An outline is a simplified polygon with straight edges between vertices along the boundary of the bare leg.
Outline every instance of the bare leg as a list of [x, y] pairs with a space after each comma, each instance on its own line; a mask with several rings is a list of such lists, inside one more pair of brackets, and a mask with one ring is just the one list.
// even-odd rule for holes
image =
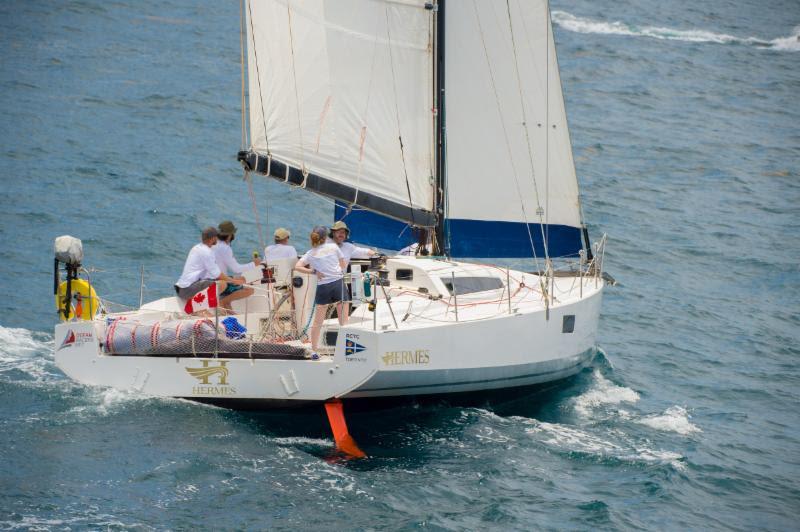
[[253, 295], [254, 291], [252, 287], [245, 287], [240, 290], [228, 295], [220, 300], [220, 306], [227, 310], [232, 310], [231, 303], [236, 300], [243, 299], [252, 295]]
[[324, 321], [328, 305], [317, 305], [316, 308], [312, 326], [310, 330], [310, 337], [312, 346], [312, 350], [316, 351], [318, 344], [321, 331], [322, 322]]
[[340, 325], [344, 325], [348, 322], [350, 310], [350, 302], [338, 302], [337, 305], [337, 312]]

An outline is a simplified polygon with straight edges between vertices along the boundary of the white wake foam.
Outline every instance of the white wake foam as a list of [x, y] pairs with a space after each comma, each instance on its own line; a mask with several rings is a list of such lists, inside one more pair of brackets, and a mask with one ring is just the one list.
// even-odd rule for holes
[[702, 42], [722, 44], [738, 44], [751, 45], [764, 48], [787, 51], [800, 51], [800, 26], [794, 28], [790, 36], [768, 40], [755, 37], [739, 37], [732, 35], [704, 30], [685, 30], [653, 26], [646, 26], [640, 27], [619, 21], [606, 22], [580, 17], [561, 11], [552, 11], [552, 20], [561, 27], [569, 31], [588, 34], [600, 34], [645, 37], [664, 40], [673, 40], [689, 42]]
[[660, 431], [673, 432], [683, 435], [687, 435], [696, 432], [702, 432], [701, 429], [690, 422], [690, 416], [685, 408], [678, 406], [674, 406], [669, 408], [661, 414], [646, 416], [636, 420], [636, 422]]
[[42, 381], [49, 380], [59, 375], [52, 360], [52, 356], [54, 345], [52, 336], [44, 333], [35, 332], [22, 328], [12, 328], [0, 326], [0, 375], [15, 370], [26, 373], [36, 381]]
[[527, 433], [535, 437], [544, 444], [559, 451], [574, 452], [602, 458], [609, 458], [626, 462], [654, 464], [667, 464], [677, 470], [685, 470], [685, 465], [680, 454], [670, 451], [650, 448], [615, 430], [614, 436], [620, 440], [616, 443], [605, 438], [576, 428], [556, 423], [549, 423], [536, 421], [531, 428], [526, 429]]
[[584, 417], [589, 417], [594, 409], [606, 405], [617, 405], [623, 403], [636, 403], [639, 399], [639, 394], [635, 391], [629, 388], [617, 385], [605, 378], [599, 370], [595, 369], [593, 376], [594, 382], [590, 389], [577, 397], [573, 401], [575, 411], [580, 415]]

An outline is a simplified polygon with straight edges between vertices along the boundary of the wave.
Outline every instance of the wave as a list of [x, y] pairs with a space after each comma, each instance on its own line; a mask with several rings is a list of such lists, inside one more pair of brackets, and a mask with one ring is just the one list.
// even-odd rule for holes
[[0, 326], [0, 377], [12, 380], [19, 380], [19, 372], [25, 375], [24, 380], [41, 382], [61, 379], [61, 374], [57, 369], [53, 360], [54, 341], [52, 335], [39, 332], [35, 332], [22, 328], [12, 328]]
[[595, 369], [593, 376], [594, 382], [589, 390], [576, 397], [573, 401], [575, 411], [580, 415], [584, 417], [589, 417], [594, 409], [607, 405], [617, 405], [623, 403], [636, 403], [639, 399], [639, 394], [635, 391], [629, 388], [617, 385], [605, 378], [599, 370]]
[[548, 423], [529, 419], [528, 424], [534, 425], [524, 431], [535, 438], [543, 444], [555, 450], [571, 453], [578, 453], [592, 457], [612, 459], [624, 462], [667, 465], [679, 471], [685, 470], [685, 459], [681, 454], [670, 451], [650, 448], [643, 442], [638, 442], [618, 431], [614, 431], [613, 435], [617, 442], [612, 441], [604, 437], [581, 430], [577, 428], [556, 423]]
[[651, 26], [645, 26], [641, 27], [619, 21], [607, 22], [580, 17], [561, 11], [552, 11], [552, 20], [561, 28], [578, 33], [616, 35], [643, 37], [665, 40], [673, 40], [689, 42], [725, 44], [736, 44], [749, 45], [767, 49], [786, 51], [800, 51], [800, 26], [794, 28], [792, 34], [788, 36], [769, 40], [753, 37], [742, 38], [732, 35], [704, 30], [688, 30]]
[[637, 423], [645, 425], [660, 431], [673, 432], [683, 435], [687, 435], [696, 432], [703, 432], [700, 428], [696, 426], [689, 421], [691, 417], [688, 413], [686, 409], [679, 406], [674, 406], [669, 408], [660, 415], [654, 415], [646, 416], [636, 420]]

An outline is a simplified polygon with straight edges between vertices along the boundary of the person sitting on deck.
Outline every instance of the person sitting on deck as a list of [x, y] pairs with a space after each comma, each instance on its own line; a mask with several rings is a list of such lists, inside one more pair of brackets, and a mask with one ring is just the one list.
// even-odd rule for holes
[[[178, 297], [184, 303], [201, 291], [217, 282], [217, 290], [224, 291], [229, 283], [241, 283], [245, 279], [234, 279], [227, 276], [217, 265], [212, 247], [217, 243], [218, 237], [217, 229], [213, 227], [208, 227], [201, 232], [201, 243], [196, 245], [190, 250], [185, 263], [182, 274], [174, 286]], [[230, 301], [230, 296], [220, 299], [220, 305], [229, 309]]]
[[327, 228], [318, 225], [310, 234], [310, 240], [312, 248], [301, 257], [295, 266], [295, 270], [304, 273], [317, 274], [318, 282], [314, 302], [316, 306], [312, 325], [310, 331], [310, 338], [313, 352], [317, 351], [321, 328], [330, 304], [336, 303], [340, 325], [344, 325], [347, 321], [347, 315], [344, 311], [342, 302], [346, 295], [343, 279], [343, 275], [346, 268], [344, 257], [338, 246], [333, 243], [326, 242]]
[[[252, 262], [243, 264], [238, 263], [234, 257], [231, 244], [235, 237], [237, 230], [236, 226], [230, 221], [222, 221], [218, 227], [218, 242], [212, 247], [217, 265], [222, 272], [227, 275], [240, 275], [245, 271], [260, 267], [260, 261], [256, 258]], [[235, 300], [242, 299], [251, 296], [254, 292], [253, 287], [246, 287], [241, 284], [228, 283], [227, 288], [220, 294], [220, 298], [227, 299], [228, 304], [222, 306], [230, 311], [230, 303]]]
[[264, 253], [266, 262], [269, 263], [275, 260], [281, 259], [292, 258], [296, 259], [298, 256], [296, 249], [292, 246], [288, 244], [291, 233], [287, 229], [280, 227], [274, 231], [274, 244], [266, 247]]

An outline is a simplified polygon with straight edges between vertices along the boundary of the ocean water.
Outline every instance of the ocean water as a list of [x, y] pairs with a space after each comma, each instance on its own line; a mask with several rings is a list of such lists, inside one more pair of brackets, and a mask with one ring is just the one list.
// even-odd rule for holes
[[146, 274], [145, 300], [167, 294], [200, 228], [230, 217], [241, 227], [235, 247], [242, 256], [259, 247], [258, 220], [266, 233], [280, 224], [303, 236], [316, 222], [330, 220], [330, 202], [258, 178], [256, 217], [234, 155], [240, 146], [238, 2], [109, 2], [87, 1], [0, 3], [0, 181], [0, 288], [0, 529], [580, 529], [796, 529], [800, 508], [800, 122], [800, 5], [795, 0], [552, 2], [552, 12], [584, 209], [593, 238], [609, 233], [607, 265], [620, 284], [606, 292], [595, 364], [570, 382], [511, 402], [467, 407], [430, 403], [348, 416], [352, 431], [370, 458], [345, 462], [332, 453], [332, 439], [320, 412], [245, 413], [79, 385], [67, 379], [53, 363], [52, 239], [64, 233], [79, 236], [100, 293], [123, 306], [138, 303], [140, 267]]

